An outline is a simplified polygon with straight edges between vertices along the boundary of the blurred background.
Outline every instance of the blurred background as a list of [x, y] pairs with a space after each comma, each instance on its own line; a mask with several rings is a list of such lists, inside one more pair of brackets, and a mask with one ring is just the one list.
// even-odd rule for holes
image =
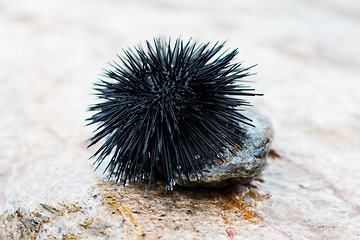
[[[127, 48], [158, 36], [190, 38], [204, 42], [227, 41], [228, 48], [238, 48], [239, 53], [237, 58], [245, 67], [258, 64], [252, 71], [258, 73], [249, 78], [257, 92], [266, 94], [262, 97], [249, 99], [252, 104], [270, 118], [275, 128], [274, 148], [284, 161], [269, 159], [269, 166], [264, 173], [265, 182], [262, 187], [271, 191], [273, 204], [279, 203], [294, 209], [290, 200], [298, 203], [298, 221], [313, 220], [311, 232], [316, 238], [325, 234], [318, 226], [323, 225], [334, 236], [344, 236], [349, 233], [348, 240], [355, 236], [355, 230], [350, 230], [345, 226], [354, 226], [355, 221], [352, 214], [360, 212], [360, 193], [355, 189], [360, 183], [360, 93], [360, 2], [355, 0], [279, 0], [269, 1], [163, 0], [54, 0], [12, 1], [0, 0], [0, 212], [17, 207], [14, 199], [22, 198], [28, 183], [71, 186], [79, 168], [85, 167], [89, 173], [93, 166], [86, 160], [94, 150], [86, 150], [87, 140], [91, 135], [91, 128], [85, 128], [86, 108], [95, 100], [91, 95], [92, 85], [111, 61], [116, 59], [122, 48]], [[270, 219], [276, 219], [281, 226], [283, 215], [276, 217], [280, 210], [263, 214]], [[306, 201], [308, 209], [320, 209], [319, 204], [325, 208], [316, 218], [316, 211], [310, 211], [299, 208]], [[290, 234], [293, 225], [284, 222], [282, 230], [296, 238], [296, 233]], [[299, 183], [310, 191], [306, 192], [295, 190]], [[64, 180], [65, 171], [76, 171], [73, 175]], [[340, 211], [330, 210], [335, 201]], [[293, 198], [276, 197], [286, 196], [290, 191]], [[328, 219], [323, 223], [320, 215]], [[339, 227], [331, 228], [336, 221]], [[309, 195], [317, 201], [308, 200]]]

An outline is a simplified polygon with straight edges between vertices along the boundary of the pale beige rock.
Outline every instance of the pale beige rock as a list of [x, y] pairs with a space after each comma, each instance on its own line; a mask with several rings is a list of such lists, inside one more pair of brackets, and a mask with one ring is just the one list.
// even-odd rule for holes
[[[37, 239], [48, 239], [52, 236], [57, 239], [89, 236], [93, 239], [131, 239], [137, 238], [156, 239], [300, 239], [358, 239], [360, 235], [360, 196], [358, 188], [360, 184], [360, 117], [359, 113], [360, 95], [360, 59], [359, 2], [354, 0], [274, 1], [193, 1], [187, 0], [119, 1], [21, 0], [17, 1], [0, 1], [0, 198], [0, 234], [15, 239], [21, 232], [36, 235]], [[86, 108], [94, 100], [90, 93], [94, 81], [121, 48], [158, 35], [192, 37], [205, 41], [229, 40], [228, 47], [239, 47], [239, 58], [247, 66], [257, 63], [257, 75], [248, 79], [257, 81], [253, 86], [266, 96], [250, 100], [261, 112], [270, 117], [276, 133], [271, 157], [259, 181], [254, 181], [252, 186], [234, 186], [224, 189], [176, 189], [170, 193], [164, 193], [162, 185], [157, 185], [148, 193], [146, 184], [134, 184], [124, 187], [102, 182], [106, 177], [95, 171], [87, 159], [95, 149], [86, 149], [86, 141], [91, 135], [91, 128], [85, 128]]]

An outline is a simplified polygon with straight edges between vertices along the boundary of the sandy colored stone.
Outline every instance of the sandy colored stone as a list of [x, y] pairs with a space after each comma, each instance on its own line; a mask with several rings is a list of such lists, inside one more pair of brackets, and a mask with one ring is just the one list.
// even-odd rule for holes
[[[22, 234], [31, 234], [38, 239], [84, 238], [85, 234], [91, 239], [269, 239], [360, 239], [360, 196], [358, 188], [360, 184], [360, 117], [359, 113], [360, 97], [360, 54], [360, 6], [357, 0], [269, 1], [204, 1], [176, 0], [100, 1], [96, 0], [0, 1], [0, 184], [0, 235], [11, 239]], [[258, 74], [248, 78], [255, 90], [265, 96], [248, 99], [257, 109], [270, 118], [276, 134], [269, 154], [267, 167], [257, 179], [247, 186], [237, 185], [222, 189], [182, 188], [178, 186], [171, 192], [165, 192], [162, 184], [154, 184], [149, 193], [146, 183], [130, 184], [125, 187], [108, 182], [101, 171], [93, 172], [94, 168], [87, 159], [96, 150], [86, 148], [93, 129], [86, 127], [84, 119], [90, 116], [85, 109], [96, 99], [89, 94], [103, 67], [108, 69], [107, 63], [116, 58], [121, 49], [160, 35], [190, 37], [204, 41], [228, 41], [227, 47], [239, 49], [238, 59], [246, 67], [259, 64], [252, 70]]]

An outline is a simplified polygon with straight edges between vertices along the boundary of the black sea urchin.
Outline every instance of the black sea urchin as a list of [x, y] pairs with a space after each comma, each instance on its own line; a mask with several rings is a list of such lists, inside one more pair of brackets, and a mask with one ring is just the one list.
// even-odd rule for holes
[[106, 71], [105, 75], [110, 81], [100, 80], [96, 85], [96, 94], [102, 101], [91, 106], [89, 110], [97, 112], [89, 118], [90, 124], [100, 124], [91, 140], [89, 147], [105, 137], [105, 141], [92, 157], [97, 157], [95, 164], [100, 165], [106, 156], [113, 154], [107, 167], [111, 174], [117, 182], [131, 180], [135, 181], [147, 179], [151, 182], [152, 173], [160, 173], [167, 183], [167, 189], [172, 189], [175, 173], [187, 178], [192, 172], [197, 176], [202, 173], [202, 167], [206, 164], [214, 164], [214, 158], [222, 153], [227, 148], [230, 152], [238, 146], [234, 139], [240, 139], [238, 134], [242, 129], [241, 124], [250, 124], [251, 120], [239, 113], [238, 106], [250, 105], [246, 101], [236, 97], [255, 96], [253, 90], [239, 83], [243, 77], [248, 76], [247, 68], [241, 68], [239, 63], [230, 63], [237, 54], [237, 50], [221, 52], [225, 44], [216, 43], [213, 47], [209, 43], [199, 44], [191, 40], [186, 42], [178, 38], [174, 43], [157, 37], [152, 44], [146, 40], [146, 50], [140, 45], [132, 49], [124, 50], [124, 57], [119, 57], [120, 63], [109, 64], [115, 69]]

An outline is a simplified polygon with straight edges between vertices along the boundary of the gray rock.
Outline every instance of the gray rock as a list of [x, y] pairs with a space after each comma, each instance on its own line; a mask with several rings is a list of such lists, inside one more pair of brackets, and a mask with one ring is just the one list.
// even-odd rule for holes
[[253, 108], [248, 108], [241, 113], [253, 120], [252, 124], [256, 126], [254, 127], [244, 124], [243, 123], [244, 135], [239, 141], [241, 147], [234, 151], [238, 154], [235, 156], [231, 155], [228, 151], [224, 152], [225, 161], [221, 162], [219, 159], [219, 164], [209, 167], [207, 166], [203, 168], [203, 176], [199, 176], [199, 180], [197, 179], [195, 174], [190, 174], [190, 181], [184, 176], [180, 179], [179, 175], [175, 175], [175, 183], [183, 186], [190, 187], [202, 186], [203, 187], [220, 187], [234, 183], [247, 183], [259, 175], [264, 169], [266, 165], [266, 156], [269, 150], [273, 136], [273, 129], [269, 120]]

